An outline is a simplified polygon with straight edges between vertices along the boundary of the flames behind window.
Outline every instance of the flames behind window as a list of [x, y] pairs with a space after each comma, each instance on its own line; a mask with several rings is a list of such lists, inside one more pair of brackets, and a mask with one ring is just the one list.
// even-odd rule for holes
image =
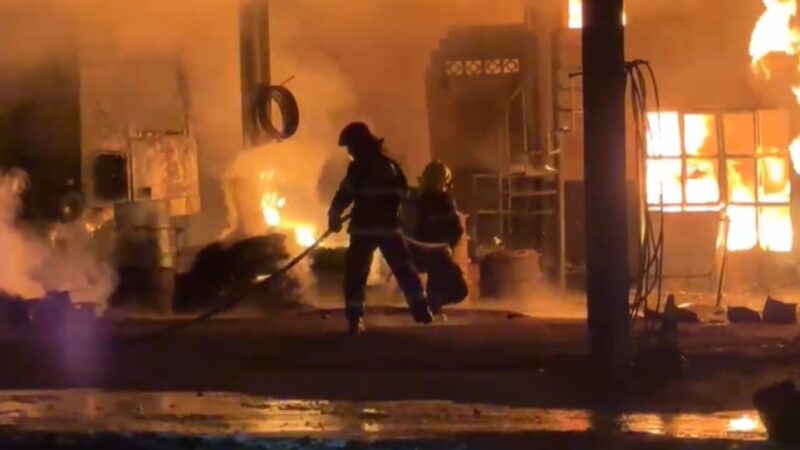
[[651, 131], [648, 137], [648, 150], [646, 190], [648, 204], [668, 212], [717, 211], [724, 210], [730, 220], [728, 236], [728, 248], [733, 251], [751, 250], [757, 246], [766, 251], [789, 252], [792, 246], [792, 230], [789, 205], [790, 199], [790, 162], [788, 152], [788, 119], [783, 111], [766, 111], [722, 114], [692, 113], [683, 114], [676, 111], [665, 111], [660, 113], [649, 113], [648, 118]]

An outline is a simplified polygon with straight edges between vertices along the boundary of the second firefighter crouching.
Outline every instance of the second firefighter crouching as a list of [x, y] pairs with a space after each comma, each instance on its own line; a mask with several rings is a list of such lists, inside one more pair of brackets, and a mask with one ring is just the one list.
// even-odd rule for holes
[[420, 272], [427, 274], [426, 293], [433, 312], [443, 317], [442, 310], [443, 306], [458, 304], [465, 300], [469, 294], [468, 284], [463, 271], [453, 257], [453, 251], [463, 238], [464, 230], [455, 202], [451, 194], [452, 174], [449, 168], [440, 161], [435, 161], [427, 165], [420, 179], [420, 185], [404, 209], [405, 229], [406, 237], [415, 265]]

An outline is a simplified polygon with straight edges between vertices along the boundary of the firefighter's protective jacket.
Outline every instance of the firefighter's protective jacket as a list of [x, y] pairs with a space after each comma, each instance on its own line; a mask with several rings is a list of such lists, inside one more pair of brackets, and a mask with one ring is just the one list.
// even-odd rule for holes
[[447, 243], [451, 248], [456, 246], [464, 233], [454, 200], [449, 193], [440, 191], [423, 191], [417, 200], [415, 239], [427, 243]]
[[328, 216], [339, 217], [352, 204], [351, 218], [348, 230], [351, 235], [371, 235], [376, 236], [400, 233], [400, 223], [399, 213], [400, 206], [409, 189], [406, 177], [398, 163], [382, 153], [356, 158], [350, 163], [346, 176], [333, 199]]

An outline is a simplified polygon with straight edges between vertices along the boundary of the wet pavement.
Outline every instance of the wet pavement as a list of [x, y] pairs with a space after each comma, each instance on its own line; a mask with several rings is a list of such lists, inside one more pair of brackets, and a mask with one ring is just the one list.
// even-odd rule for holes
[[[224, 393], [143, 393], [88, 390], [3, 392], [0, 396], [0, 435], [13, 436], [13, 440], [0, 441], [2, 448], [15, 448], [10, 442], [24, 442], [25, 436], [60, 435], [73, 437], [61, 439], [63, 444], [81, 439], [108, 439], [113, 436], [130, 440], [134, 436], [176, 444], [179, 439], [194, 439], [207, 445], [128, 447], [124, 448], [218, 448], [213, 443], [227, 442], [225, 449], [234, 443], [252, 445], [269, 443], [287, 445], [293, 442], [299, 446], [257, 447], [262, 448], [345, 448], [333, 445], [356, 442], [386, 445], [401, 442], [467, 444], [466, 436], [495, 436], [497, 442], [520, 436], [604, 436], [611, 439], [640, 440], [656, 445], [661, 442], [694, 442], [695, 448], [703, 448], [703, 441], [717, 446], [721, 442], [736, 443], [737, 448], [757, 448], [767, 437], [755, 411], [740, 411], [697, 415], [687, 414], [602, 414], [579, 410], [551, 410], [431, 401], [384, 402], [293, 401]], [[467, 446], [452, 448], [507, 448], [501, 447]], [[589, 445], [559, 448], [602, 448]], [[636, 448], [660, 448], [643, 444]], [[101, 448], [83, 446], [73, 448]]]

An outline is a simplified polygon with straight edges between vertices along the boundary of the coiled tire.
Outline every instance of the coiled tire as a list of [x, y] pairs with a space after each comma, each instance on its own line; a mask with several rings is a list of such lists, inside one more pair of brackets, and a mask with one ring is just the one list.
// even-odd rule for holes
[[[299, 106], [293, 94], [285, 86], [275, 86], [261, 85], [258, 90], [256, 96], [255, 118], [260, 131], [266, 135], [270, 139], [279, 141], [287, 139], [293, 136], [298, 131], [300, 118]], [[279, 130], [273, 122], [271, 112], [271, 103], [273, 102], [277, 105], [281, 115], [282, 121], [282, 125]]]

